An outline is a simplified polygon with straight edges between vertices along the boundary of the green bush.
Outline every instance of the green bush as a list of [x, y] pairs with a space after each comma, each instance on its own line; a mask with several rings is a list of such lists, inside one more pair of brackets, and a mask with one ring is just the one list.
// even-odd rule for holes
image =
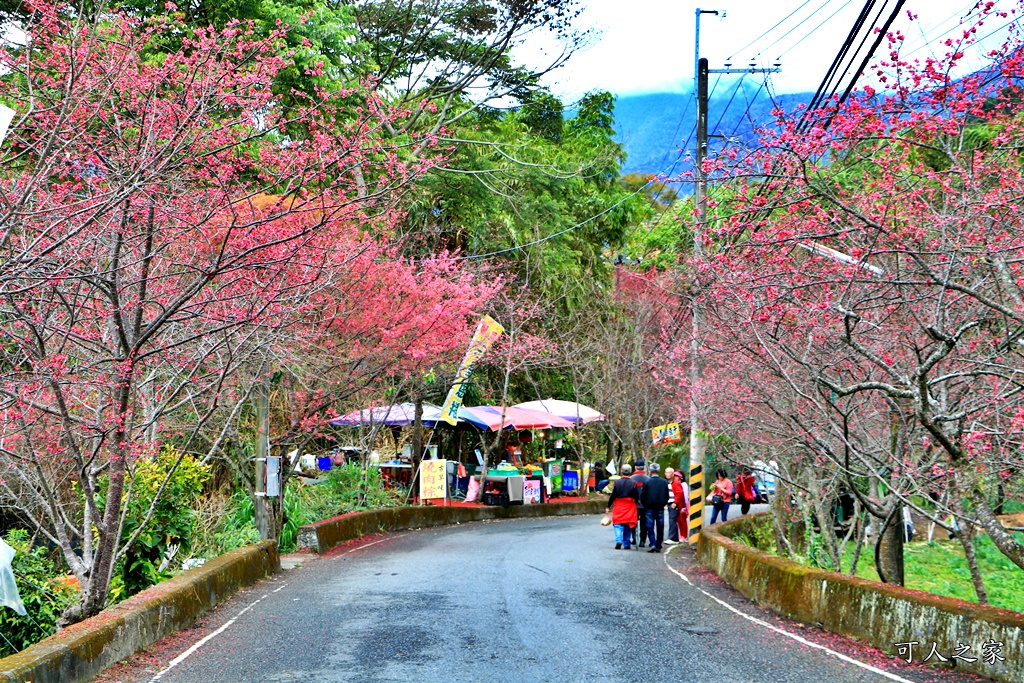
[[[358, 464], [350, 464], [334, 468], [327, 475], [326, 482], [313, 485], [305, 485], [294, 483], [287, 487], [284, 503], [285, 521], [279, 545], [282, 553], [295, 550], [298, 528], [303, 525], [355, 510], [372, 509], [401, 505], [404, 501], [404, 491], [384, 488], [379, 468], [371, 467], [364, 472]], [[363, 505], [358, 505], [361, 491], [364, 498]]]
[[111, 586], [112, 602], [125, 598], [168, 577], [170, 573], [159, 569], [165, 555], [172, 546], [177, 546], [180, 558], [186, 557], [191, 543], [196, 522], [193, 506], [211, 475], [211, 467], [202, 464], [191, 455], [182, 456], [172, 447], [165, 447], [156, 457], [139, 461], [134, 468], [132, 491], [124, 523], [124, 539], [128, 538], [138, 530], [151, 506], [161, 485], [173, 466], [178, 463], [155, 507], [153, 515], [121, 563], [120, 580]]
[[0, 608], [0, 656], [8, 656], [27, 647], [56, 632], [56, 622], [67, 607], [78, 600], [79, 591], [58, 579], [65, 574], [63, 563], [54, 554], [41, 547], [32, 549], [28, 531], [19, 529], [10, 531], [4, 540], [18, 552], [13, 561], [13, 568], [19, 593], [28, 614], [24, 618], [8, 608]]

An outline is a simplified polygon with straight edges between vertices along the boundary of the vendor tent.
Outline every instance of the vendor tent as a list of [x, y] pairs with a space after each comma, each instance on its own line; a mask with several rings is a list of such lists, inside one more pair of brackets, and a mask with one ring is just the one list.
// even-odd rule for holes
[[604, 420], [605, 416], [594, 409], [576, 402], [552, 399], [533, 401], [518, 404], [512, 407], [548, 412], [578, 425], [587, 424], [591, 422]]
[[[347, 414], [329, 421], [330, 425], [352, 427], [363, 425], [378, 425], [391, 427], [406, 426], [413, 424], [415, 420], [415, 403], [402, 403], [393, 405], [373, 407], [368, 409], [353, 411]], [[431, 404], [423, 403], [424, 421], [427, 414], [431, 412], [436, 413], [439, 409]]]
[[[492, 406], [479, 406], [469, 407], [463, 406], [459, 408], [458, 418], [459, 422], [466, 422], [481, 429], [496, 431], [506, 428], [523, 429], [561, 427], [565, 428], [572, 427], [574, 423], [549, 413], [512, 407]], [[434, 423], [440, 420], [440, 409], [436, 409], [428, 413], [425, 409], [423, 419], [425, 423]]]

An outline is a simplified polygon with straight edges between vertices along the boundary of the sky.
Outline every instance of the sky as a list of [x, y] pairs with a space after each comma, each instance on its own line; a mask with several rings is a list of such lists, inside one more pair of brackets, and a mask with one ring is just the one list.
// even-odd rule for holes
[[[865, 3], [861, 0], [729, 0], [696, 2], [679, 0], [582, 0], [583, 10], [576, 27], [593, 31], [589, 46], [573, 55], [564, 66], [548, 75], [546, 82], [554, 94], [570, 102], [595, 89], [607, 90], [619, 96], [650, 93], [691, 91], [694, 75], [695, 8], [724, 11], [725, 16], [702, 15], [700, 31], [701, 56], [707, 57], [712, 70], [731, 60], [734, 68], [747, 66], [752, 60], [764, 68], [779, 60], [783, 71], [770, 77], [776, 93], [815, 91]], [[903, 54], [924, 60], [931, 52], [940, 57], [945, 49], [939, 42], [949, 36], [958, 37], [962, 33], [961, 18], [974, 7], [974, 0], [908, 0], [892, 28], [905, 33]], [[525, 65], [536, 66], [558, 49], [544, 31], [530, 36], [514, 53]], [[1005, 37], [1018, 11], [1005, 19], [991, 17], [977, 35], [993, 34], [982, 43], [992, 48]], [[973, 49], [963, 62], [969, 72], [986, 65], [982, 49]], [[996, 0], [996, 8], [1010, 12], [1018, 5], [1014, 0]], [[908, 11], [918, 16], [913, 22], [907, 16]]]

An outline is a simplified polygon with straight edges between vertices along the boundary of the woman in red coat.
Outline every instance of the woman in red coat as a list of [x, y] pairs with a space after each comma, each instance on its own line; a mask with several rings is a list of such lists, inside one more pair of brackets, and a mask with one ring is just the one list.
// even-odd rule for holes
[[605, 514], [611, 513], [615, 531], [616, 549], [630, 549], [632, 537], [632, 529], [637, 523], [637, 509], [638, 491], [635, 483], [630, 477], [633, 468], [627, 464], [623, 464], [620, 471], [621, 478], [614, 482]]
[[671, 485], [673, 496], [673, 503], [672, 508], [673, 512], [676, 516], [676, 525], [678, 530], [677, 537], [671, 540], [678, 542], [681, 537], [684, 540], [688, 538], [689, 515], [689, 488], [683, 480], [683, 473], [680, 471], [674, 471]]
[[741, 504], [741, 514], [745, 515], [749, 512], [751, 504], [757, 502], [758, 495], [754, 478], [748, 467], [744, 467], [741, 473], [737, 477], [735, 484], [735, 496]]

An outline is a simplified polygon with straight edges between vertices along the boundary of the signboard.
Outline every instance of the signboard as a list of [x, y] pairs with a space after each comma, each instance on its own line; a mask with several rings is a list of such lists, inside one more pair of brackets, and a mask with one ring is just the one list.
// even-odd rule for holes
[[549, 476], [553, 487], [556, 491], [560, 491], [562, 488], [563, 464], [563, 460], [555, 460], [550, 463], [549, 470]]
[[681, 441], [681, 432], [679, 423], [670, 423], [668, 424], [659, 426], [652, 428], [652, 442], [654, 446], [678, 442]]
[[567, 471], [563, 473], [562, 480], [562, 491], [573, 491], [579, 488], [579, 473], [575, 471]]
[[493, 344], [498, 337], [503, 333], [504, 327], [485, 314], [480, 322], [472, 339], [464, 359], [459, 367], [452, 386], [440, 411], [440, 418], [453, 426], [457, 424], [458, 413], [468, 386], [469, 377], [476, 363]]
[[281, 456], [268, 456], [266, 460], [265, 474], [266, 480], [265, 493], [267, 497], [280, 497], [281, 467]]
[[446, 499], [447, 485], [447, 460], [423, 460], [420, 464], [420, 500], [439, 499]]
[[523, 486], [523, 500], [524, 504], [539, 504], [541, 501], [541, 480], [525, 480]]

